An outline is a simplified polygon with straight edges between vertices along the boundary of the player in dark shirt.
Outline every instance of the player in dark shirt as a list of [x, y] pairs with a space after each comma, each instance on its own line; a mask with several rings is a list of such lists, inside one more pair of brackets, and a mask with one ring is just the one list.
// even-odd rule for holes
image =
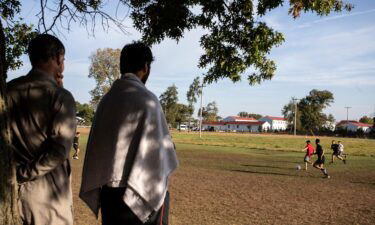
[[314, 162], [313, 166], [316, 168], [321, 170], [325, 176], [325, 178], [330, 178], [330, 177], [327, 172], [327, 171], [324, 167], [325, 160], [324, 151], [321, 145], [320, 144], [320, 139], [316, 139], [316, 148], [315, 153], [318, 157], [318, 159]]
[[79, 142], [80, 132], [76, 132], [76, 134], [73, 141], [73, 147], [75, 151], [74, 156], [73, 154], [73, 159], [79, 159], [78, 154], [80, 150], [79, 147]]
[[334, 157], [336, 157], [341, 160], [345, 163], [346, 163], [346, 160], [340, 155], [339, 146], [340, 145], [336, 144], [335, 140], [332, 140], [331, 148], [333, 152], [332, 154], [331, 163], [330, 161], [331, 165], [334, 161]]

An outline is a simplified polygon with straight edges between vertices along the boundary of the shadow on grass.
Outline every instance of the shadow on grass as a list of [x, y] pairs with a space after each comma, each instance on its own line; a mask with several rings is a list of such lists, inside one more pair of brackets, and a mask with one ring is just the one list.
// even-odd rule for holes
[[251, 167], [265, 168], [280, 169], [284, 169], [289, 170], [292, 168], [280, 167], [275, 166], [261, 165], [256, 165], [244, 164], [240, 166]]
[[350, 183], [357, 184], [373, 185], [375, 186], [375, 182], [366, 182], [354, 181], [350, 181]]
[[[309, 173], [292, 174], [288, 173], [270, 172], [259, 171], [243, 170], [229, 170], [232, 172], [236, 172], [247, 173], [256, 174], [273, 175], [284, 176], [295, 177], [308, 178], [321, 179], [321, 177], [314, 176], [313, 174]], [[280, 168], [278, 167], [268, 167], [271, 168]], [[288, 169], [286, 168], [281, 168], [284, 169]], [[368, 183], [366, 184], [370, 184], [372, 183]], [[262, 167], [261, 165], [260, 167]], [[375, 183], [374, 184], [375, 186]]]
[[263, 172], [257, 171], [241, 170], [231, 170], [229, 171], [236, 172], [249, 173], [258, 174], [273, 175], [288, 176], [297, 177], [301, 177], [303, 176], [291, 174], [280, 173], [274, 172]]

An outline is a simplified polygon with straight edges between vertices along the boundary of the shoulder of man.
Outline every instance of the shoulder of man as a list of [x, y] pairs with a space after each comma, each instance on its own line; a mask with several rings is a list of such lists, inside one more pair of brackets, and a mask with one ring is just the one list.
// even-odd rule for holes
[[161, 108], [159, 100], [156, 95], [152, 92], [150, 90], [146, 89], [145, 96], [144, 95], [145, 99], [144, 98], [146, 106], [149, 106], [153, 108], [154, 109], [156, 109]]
[[58, 100], [59, 101], [65, 104], [70, 104], [72, 108], [73, 106], [75, 109], [75, 100], [71, 92], [66, 89], [62, 87], [58, 87], [56, 93]]
[[18, 85], [22, 84], [25, 80], [26, 76], [20, 76], [20, 77], [13, 79], [8, 82], [7, 83], [7, 90], [10, 90], [17, 87]]

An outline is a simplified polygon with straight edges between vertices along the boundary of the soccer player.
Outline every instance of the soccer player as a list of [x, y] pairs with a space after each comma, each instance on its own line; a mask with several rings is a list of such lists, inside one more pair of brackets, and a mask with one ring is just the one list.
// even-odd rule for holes
[[79, 159], [78, 155], [80, 150], [79, 147], [79, 142], [80, 132], [76, 132], [76, 134], [73, 141], [73, 147], [75, 151], [74, 156], [73, 154], [73, 159]]
[[310, 162], [312, 156], [314, 152], [314, 148], [313, 147], [310, 143], [311, 143], [310, 140], [307, 140], [306, 143], [306, 147], [301, 151], [306, 151], [306, 154], [304, 158], [305, 166], [305, 170], [307, 170], [307, 163], [312, 164], [311, 160]]
[[[341, 160], [345, 163], [346, 163], [346, 161], [340, 154], [339, 148], [339, 144], [336, 144], [335, 140], [332, 140], [331, 148], [333, 152], [332, 155], [330, 164], [331, 162], [331, 165], [334, 161], [334, 157], [336, 157]], [[341, 143], [340, 140], [339, 143]]]
[[341, 158], [343, 158], [343, 162], [346, 163], [346, 158], [347, 156], [344, 152], [344, 146], [341, 141], [338, 141], [338, 153]]
[[313, 166], [318, 169], [321, 170], [325, 177], [326, 178], [330, 178], [330, 177], [327, 172], [327, 171], [324, 167], [325, 160], [324, 151], [321, 145], [320, 144], [320, 139], [316, 139], [316, 149], [315, 153], [318, 157], [318, 159], [314, 162]]

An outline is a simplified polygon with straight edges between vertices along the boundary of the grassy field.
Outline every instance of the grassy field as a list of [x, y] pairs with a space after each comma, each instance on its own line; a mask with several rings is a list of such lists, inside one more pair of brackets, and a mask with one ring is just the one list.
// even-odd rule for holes
[[326, 151], [330, 152], [331, 140], [342, 141], [345, 147], [345, 152], [351, 155], [362, 156], [375, 156], [375, 140], [371, 139], [348, 138], [328, 137], [299, 136], [283, 135], [261, 134], [237, 133], [214, 133], [210, 132], [204, 133], [200, 139], [198, 133], [177, 132], [173, 132], [173, 137], [176, 143], [213, 146], [232, 147], [246, 149], [254, 149], [274, 151], [293, 152], [298, 152], [305, 147], [305, 141], [310, 140], [314, 144], [314, 140], [317, 138], [321, 139], [321, 142]]
[[[375, 144], [374, 140], [352, 139], [341, 139], [345, 146], [345, 151], [349, 153], [348, 164], [337, 161], [327, 167], [332, 179], [323, 179], [321, 172], [309, 166], [308, 171], [294, 169], [297, 164], [302, 165], [304, 153], [300, 151], [304, 146], [305, 137], [277, 136], [271, 135], [229, 134], [204, 134], [203, 139], [199, 139], [199, 135], [174, 132], [173, 137], [176, 143], [180, 166], [172, 176], [170, 186], [171, 198], [170, 225], [202, 225], [221, 224], [225, 225], [244, 224], [374, 224], [375, 218], [375, 156]], [[78, 197], [84, 152], [84, 147], [88, 137], [84, 134], [81, 139], [81, 145], [82, 153], [80, 159], [72, 161], [73, 173], [73, 186], [75, 210], [75, 224], [90, 225], [100, 224], [84, 204]], [[331, 138], [321, 138], [327, 153]]]

